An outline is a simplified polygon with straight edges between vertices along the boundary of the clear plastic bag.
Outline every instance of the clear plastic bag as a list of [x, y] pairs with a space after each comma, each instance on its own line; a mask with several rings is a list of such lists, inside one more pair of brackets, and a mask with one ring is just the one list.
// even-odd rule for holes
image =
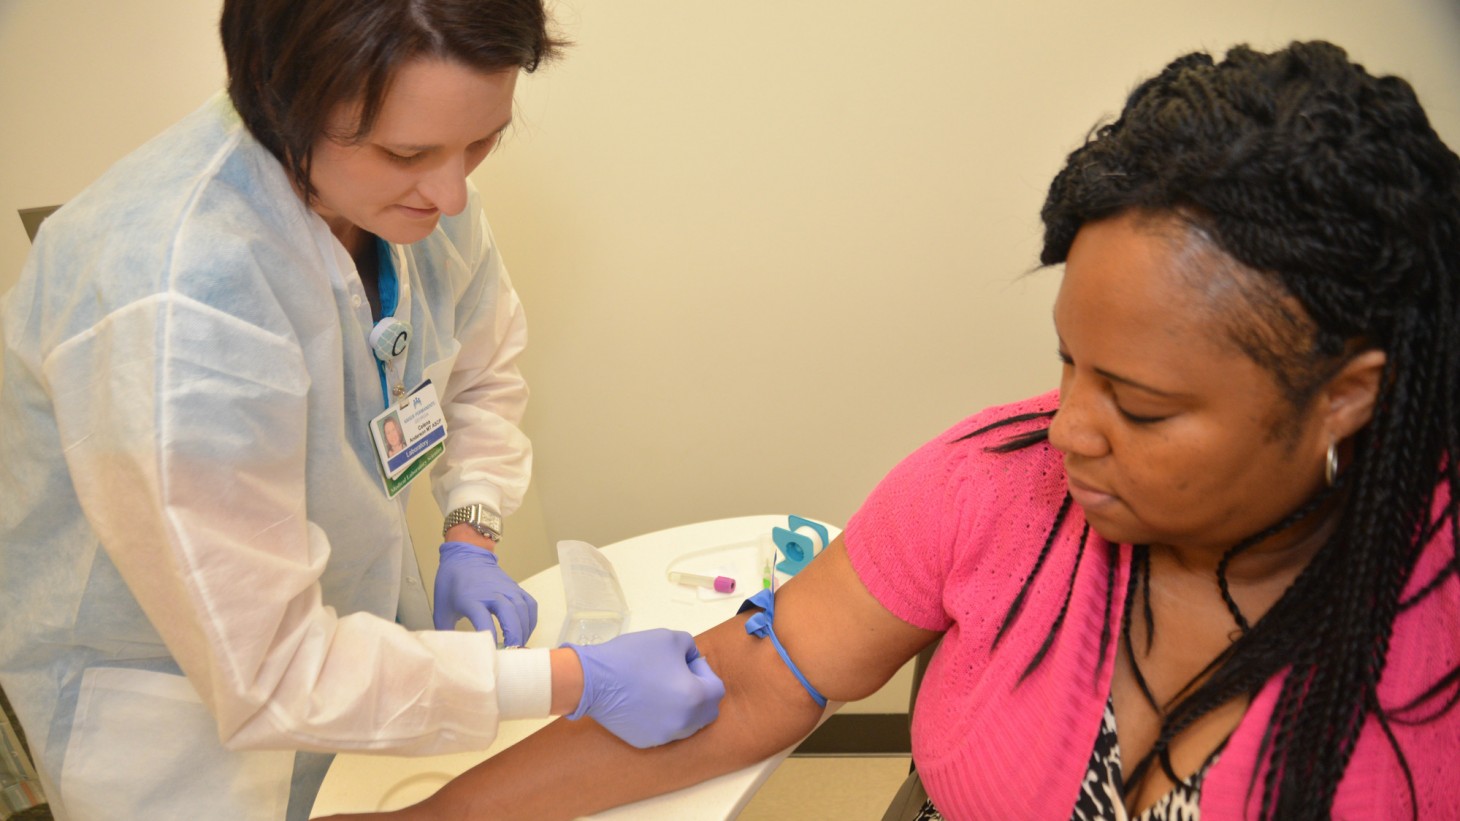
[[585, 542], [566, 540], [557, 544], [559, 562], [564, 588], [567, 614], [557, 644], [569, 643], [581, 645], [599, 644], [614, 638], [623, 631], [629, 613], [620, 583], [612, 565], [596, 547]]

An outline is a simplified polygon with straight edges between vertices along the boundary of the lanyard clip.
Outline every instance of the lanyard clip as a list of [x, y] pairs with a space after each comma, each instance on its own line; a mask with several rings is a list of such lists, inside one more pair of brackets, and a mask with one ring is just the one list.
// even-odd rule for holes
[[411, 328], [408, 322], [392, 317], [386, 317], [376, 324], [369, 336], [369, 342], [376, 357], [383, 363], [387, 363], [405, 353], [408, 345]]

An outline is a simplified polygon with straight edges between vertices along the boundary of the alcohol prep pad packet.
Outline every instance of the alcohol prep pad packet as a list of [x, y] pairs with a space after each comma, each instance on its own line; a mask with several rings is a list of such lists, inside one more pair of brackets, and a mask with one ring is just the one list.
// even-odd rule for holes
[[622, 588], [612, 564], [592, 545], [582, 541], [564, 540], [557, 543], [559, 565], [564, 587], [567, 614], [558, 640], [559, 645], [566, 643], [589, 645], [603, 643], [619, 635], [623, 630], [628, 612]]

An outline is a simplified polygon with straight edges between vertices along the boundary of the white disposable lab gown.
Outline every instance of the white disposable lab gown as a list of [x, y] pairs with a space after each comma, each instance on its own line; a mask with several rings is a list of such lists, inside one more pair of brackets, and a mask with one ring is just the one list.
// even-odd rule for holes
[[[222, 94], [120, 162], [47, 221], [3, 313], [6, 350], [0, 419], [0, 680], [18, 710], [58, 817], [76, 819], [283, 819], [292, 776], [298, 784], [288, 815], [303, 818], [328, 758], [293, 751], [380, 751], [425, 754], [486, 747], [497, 730], [499, 688], [512, 688], [488, 633], [409, 631], [396, 622], [398, 609], [429, 618], [404, 519], [404, 499], [386, 496], [366, 425], [385, 405], [369, 342], [372, 314], [351, 258], [295, 193], [281, 165], [251, 137]], [[403, 371], [408, 388], [430, 377], [441, 397], [450, 438], [431, 478], [445, 508], [481, 500], [509, 514], [520, 502], [530, 471], [530, 446], [518, 426], [528, 391], [514, 363], [526, 340], [523, 316], [473, 190], [468, 207], [415, 245], [391, 247], [399, 277], [409, 278], [412, 336]]]

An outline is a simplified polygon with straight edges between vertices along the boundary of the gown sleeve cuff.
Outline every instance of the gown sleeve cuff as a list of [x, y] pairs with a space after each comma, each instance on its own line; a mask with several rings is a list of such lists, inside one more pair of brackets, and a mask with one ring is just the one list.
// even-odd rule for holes
[[497, 681], [499, 717], [503, 720], [534, 718], [544, 718], [551, 715], [551, 671], [549, 655], [550, 648], [500, 649], [497, 654]]

